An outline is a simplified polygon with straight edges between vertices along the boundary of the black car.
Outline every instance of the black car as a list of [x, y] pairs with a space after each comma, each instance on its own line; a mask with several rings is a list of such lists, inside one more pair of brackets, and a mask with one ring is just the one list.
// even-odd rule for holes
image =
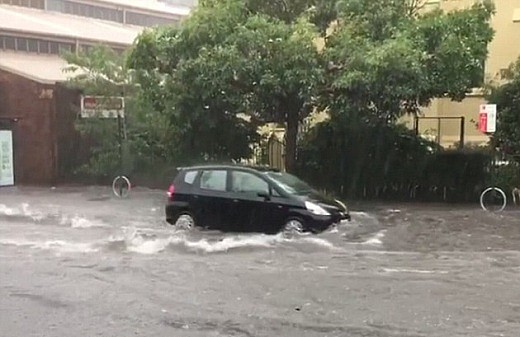
[[250, 232], [277, 233], [283, 230], [320, 232], [345, 219], [351, 220], [346, 206], [339, 201], [327, 198], [293, 175], [266, 168], [226, 165], [192, 167], [179, 168], [178, 173], [168, 191], [168, 201], [165, 208], [167, 221], [171, 224], [183, 228], [197, 226], [225, 231], [240, 232]]

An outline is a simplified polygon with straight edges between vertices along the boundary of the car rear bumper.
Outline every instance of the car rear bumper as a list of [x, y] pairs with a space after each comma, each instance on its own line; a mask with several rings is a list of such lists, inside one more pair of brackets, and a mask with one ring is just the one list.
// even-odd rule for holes
[[167, 204], [165, 208], [165, 213], [166, 221], [171, 224], [173, 225], [179, 215], [180, 209], [178, 206], [170, 203], [171, 204]]

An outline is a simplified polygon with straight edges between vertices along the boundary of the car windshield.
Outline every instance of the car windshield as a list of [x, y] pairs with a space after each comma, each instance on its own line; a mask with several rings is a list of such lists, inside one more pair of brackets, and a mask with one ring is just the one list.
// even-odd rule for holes
[[288, 193], [293, 194], [304, 194], [312, 191], [314, 189], [306, 183], [295, 176], [287, 173], [273, 172], [268, 172], [267, 175], [276, 182], [278, 183], [278, 185]]

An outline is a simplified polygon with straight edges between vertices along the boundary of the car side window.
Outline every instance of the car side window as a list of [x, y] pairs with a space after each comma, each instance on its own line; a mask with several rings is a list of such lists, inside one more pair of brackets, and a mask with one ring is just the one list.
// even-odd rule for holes
[[184, 181], [185, 183], [191, 185], [193, 184], [197, 176], [198, 172], [199, 171], [189, 171], [185, 173]]
[[238, 193], [249, 193], [253, 194], [262, 193], [269, 193], [269, 185], [267, 182], [253, 174], [245, 172], [238, 171], [234, 171], [231, 173], [232, 187], [232, 191]]
[[200, 189], [219, 191], [226, 191], [226, 187], [227, 171], [223, 170], [212, 170], [208, 171], [203, 171], [200, 180]]

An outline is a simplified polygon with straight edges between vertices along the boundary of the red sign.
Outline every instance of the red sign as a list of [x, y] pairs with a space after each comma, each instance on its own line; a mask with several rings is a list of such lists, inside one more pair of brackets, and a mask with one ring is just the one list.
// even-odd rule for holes
[[85, 109], [95, 109], [102, 110], [100, 109], [113, 110], [119, 110], [123, 109], [123, 99], [119, 97], [103, 97], [87, 96], [83, 96], [83, 105]]
[[482, 113], [482, 111], [479, 115], [479, 122], [478, 127], [479, 125], [479, 131], [486, 133], [488, 129], [487, 122], [487, 113]]
[[497, 104], [482, 104], [480, 107], [479, 118], [479, 122], [478, 126], [479, 130], [484, 133], [489, 134], [496, 132], [497, 116]]

